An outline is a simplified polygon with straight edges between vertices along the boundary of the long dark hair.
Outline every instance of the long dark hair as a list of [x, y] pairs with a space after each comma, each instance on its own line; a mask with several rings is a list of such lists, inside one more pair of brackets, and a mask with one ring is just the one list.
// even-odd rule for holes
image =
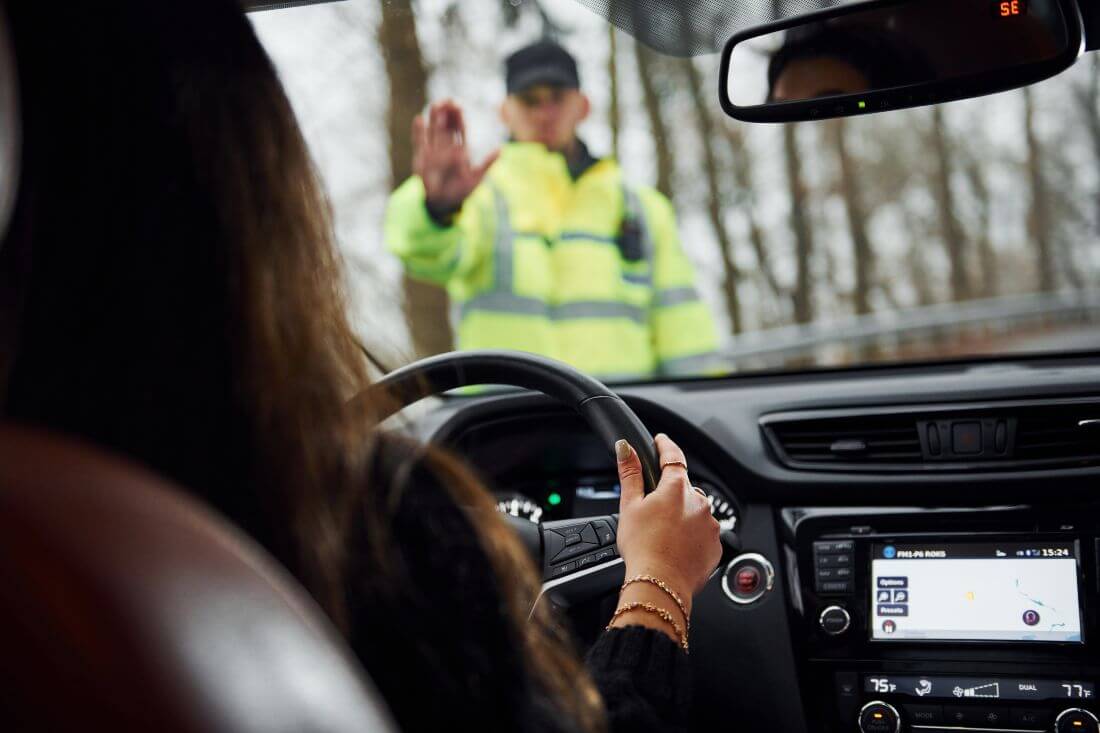
[[387, 480], [402, 467], [381, 462], [380, 455], [397, 453], [428, 468], [454, 504], [482, 511], [483, 521], [467, 525], [490, 562], [499, 596], [497, 607], [525, 656], [526, 672], [546, 698], [584, 730], [604, 725], [598, 696], [563, 632], [544, 611], [526, 618], [539, 587], [535, 569], [515, 537], [492, 511], [492, 500], [468, 469], [442, 452], [398, 444], [379, 433], [369, 404], [348, 408], [348, 399], [369, 384], [363, 356], [346, 316], [342, 264], [334, 244], [330, 212], [288, 100], [269, 59], [235, 0], [119, 1], [107, 3], [8, 3], [24, 90], [25, 166], [13, 229], [0, 256], [29, 270], [20, 300], [20, 336], [10, 364], [7, 416], [75, 434], [129, 455], [188, 487], [251, 533], [297, 575], [341, 628], [352, 631], [349, 591], [354, 555], [372, 553], [373, 585], [412, 582], [381, 558], [399, 541], [389, 512], [409, 483]]

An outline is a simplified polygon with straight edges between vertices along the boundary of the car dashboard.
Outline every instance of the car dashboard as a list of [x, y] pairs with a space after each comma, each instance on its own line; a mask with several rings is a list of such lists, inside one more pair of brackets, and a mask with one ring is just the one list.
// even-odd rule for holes
[[[724, 527], [737, 532], [742, 553], [717, 573], [695, 600], [692, 628], [693, 730], [797, 731], [1096, 731], [1096, 685], [1100, 677], [1099, 521], [1100, 429], [1100, 360], [1085, 357], [865, 368], [624, 386], [616, 390], [654, 434], [665, 431], [685, 448], [693, 483], [704, 489]], [[497, 495], [500, 511], [542, 522], [615, 513], [619, 493], [613, 460], [577, 416], [543, 396], [519, 391], [448, 399], [413, 424], [420, 437], [450, 448], [470, 462]], [[582, 643], [591, 641], [615, 603], [609, 597], [568, 613]]]

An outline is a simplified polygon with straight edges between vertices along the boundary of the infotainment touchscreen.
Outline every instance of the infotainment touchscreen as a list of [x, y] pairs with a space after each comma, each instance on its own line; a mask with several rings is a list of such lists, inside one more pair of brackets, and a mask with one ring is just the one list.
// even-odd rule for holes
[[871, 636], [874, 640], [891, 641], [940, 640], [1046, 642], [1081, 643], [1082, 637], [1077, 558], [1074, 542], [1034, 543], [876, 543], [872, 545]]

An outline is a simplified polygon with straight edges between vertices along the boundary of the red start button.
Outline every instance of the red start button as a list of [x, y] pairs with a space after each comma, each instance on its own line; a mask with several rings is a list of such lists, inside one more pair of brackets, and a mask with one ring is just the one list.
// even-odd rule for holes
[[742, 568], [737, 571], [735, 579], [735, 584], [738, 592], [747, 595], [754, 593], [760, 585], [761, 579], [759, 570], [751, 565]]

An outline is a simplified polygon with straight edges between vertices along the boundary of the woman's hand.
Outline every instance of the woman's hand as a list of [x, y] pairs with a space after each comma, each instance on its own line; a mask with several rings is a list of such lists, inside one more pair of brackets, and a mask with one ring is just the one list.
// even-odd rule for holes
[[[635, 451], [622, 440], [616, 446], [621, 489], [620, 512], [617, 534], [618, 550], [625, 564], [627, 578], [643, 575], [650, 575], [663, 581], [679, 595], [689, 615], [692, 595], [701, 590], [722, 557], [718, 521], [712, 516], [707, 498], [692, 487], [688, 475], [684, 454], [676, 444], [664, 434], [659, 434], [655, 440], [662, 469], [660, 481], [654, 492], [645, 496], [641, 463]], [[680, 617], [680, 612], [660, 589], [648, 583], [634, 583], [624, 591], [620, 603], [635, 601], [650, 601]], [[623, 615], [621, 624], [636, 623], [672, 631], [659, 618], [651, 614], [636, 611]]]

